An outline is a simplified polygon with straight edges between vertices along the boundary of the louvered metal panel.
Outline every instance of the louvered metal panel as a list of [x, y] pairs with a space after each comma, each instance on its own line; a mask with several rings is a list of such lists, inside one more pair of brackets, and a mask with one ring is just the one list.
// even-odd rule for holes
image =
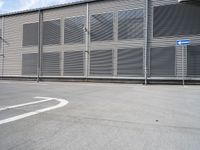
[[42, 56], [42, 75], [45, 76], [57, 76], [61, 75], [60, 64], [60, 53], [56, 52], [52, 52], [48, 53], [43, 53]]
[[118, 50], [117, 63], [117, 72], [118, 76], [142, 76], [143, 74], [143, 50], [142, 48], [132, 49], [128, 48], [130, 49], [120, 49]]
[[118, 14], [118, 38], [119, 40], [130, 39], [139, 38], [143, 38], [144, 34], [143, 36], [144, 25], [143, 27], [144, 20], [144, 16], [143, 9], [136, 9], [134, 10], [120, 11]]
[[196, 46], [188, 46], [187, 53], [187, 75], [190, 76], [200, 76], [200, 45]]
[[37, 46], [38, 44], [38, 23], [37, 22], [35, 23], [24, 24], [23, 26], [23, 46]]
[[3, 26], [4, 46], [4, 56], [5, 56], [3, 60], [3, 75], [6, 76], [18, 76], [22, 75], [22, 54], [29, 53], [37, 53], [38, 49], [38, 46], [23, 46], [23, 25], [25, 24], [34, 23], [38, 22], [38, 13], [28, 13], [26, 14], [17, 15], [6, 17], [4, 18], [3, 22]]
[[153, 22], [154, 22], [153, 28], [154, 26], [153, 33], [154, 37], [167, 36], [172, 36], [189, 35], [193, 35], [200, 34], [200, 7], [195, 5], [183, 4], [175, 4], [171, 5], [154, 7], [154, 18]]
[[[65, 7], [47, 10], [43, 11], [43, 14], [45, 35], [41, 33], [44, 38], [49, 38], [42, 48], [44, 53], [55, 52], [63, 52], [59, 57], [60, 67], [55, 67], [56, 68], [60, 68], [59, 74], [67, 76], [79, 76], [78, 73], [82, 74], [82, 70], [74, 69], [82, 63], [78, 58], [82, 54], [68, 54], [68, 60], [65, 62], [65, 53], [63, 51], [67, 52], [83, 50], [106, 50], [113, 49], [113, 55], [111, 59], [114, 63], [107, 63], [112, 65], [111, 73], [104, 74], [102, 70], [106, 67], [95, 67], [99, 70], [102, 69], [100, 72], [96, 71], [92, 76], [94, 77], [102, 75], [106, 76], [132, 79], [136, 76], [141, 76], [133, 72], [131, 72], [133, 67], [132, 63], [128, 64], [129, 61], [134, 61], [129, 57], [134, 56], [132, 50], [128, 56], [128, 49], [133, 49], [144, 46], [144, 38], [138, 35], [143, 35], [141, 32], [142, 25], [140, 24], [135, 25], [133, 20], [139, 10], [145, 9], [145, 0], [110, 0], [108, 1], [104, 1], [89, 3], [89, 13], [88, 15], [86, 5], [75, 5], [72, 7]], [[178, 29], [176, 34], [171, 34], [171, 28], [174, 32], [177, 27], [183, 29], [192, 33], [190, 36], [183, 36], [186, 38], [191, 39], [192, 43], [199, 45], [200, 40], [200, 36], [193, 32], [197, 30], [196, 26], [193, 24], [197, 24], [199, 17], [193, 16], [199, 14], [199, 12], [191, 15], [194, 10], [196, 12], [197, 6], [184, 5], [184, 7], [196, 8], [190, 11], [177, 8], [175, 11], [169, 7], [174, 6], [179, 2], [176, 0], [152, 0], [149, 3], [149, 7], [148, 42], [148, 47], [165, 47], [174, 46], [177, 39], [180, 39], [180, 35], [187, 34]], [[4, 44], [4, 52], [5, 56], [3, 60], [2, 66], [4, 75], [11, 76], [17, 76], [22, 74], [23, 64], [22, 54], [38, 52], [38, 47], [29, 45], [25, 46], [23, 44], [23, 25], [29, 23], [38, 22], [38, 12], [32, 13], [24, 13], [16, 15], [6, 16], [5, 17], [0, 28], [4, 30], [4, 38], [6, 41]], [[159, 79], [156, 77], [163, 77], [163, 79], [180, 79], [182, 76], [182, 52], [181, 48], [176, 48], [176, 59], [174, 67], [176, 66], [175, 73], [176, 77], [170, 78], [175, 75], [167, 75], [153, 73], [154, 79]], [[79, 29], [72, 32], [73, 28], [66, 31], [65, 26], [71, 25], [81, 27], [82, 20], [75, 16], [85, 16], [89, 16], [88, 25], [89, 37], [92, 41], [86, 42], [82, 41], [82, 34]], [[60, 39], [59, 45], [50, 45], [55, 43], [50, 41], [56, 37], [55, 32], [58, 29], [52, 29], [53, 34], [47, 35], [51, 32], [46, 27], [45, 22], [51, 22], [51, 19], [60, 18], [60, 37], [56, 39]], [[85, 73], [90, 71], [91, 66], [91, 74], [94, 68], [92, 62], [90, 67], [90, 61], [95, 61], [89, 59], [90, 54], [84, 58], [89, 70], [84, 70]], [[159, 34], [166, 32], [165, 35], [153, 37], [153, 23], [158, 25], [157, 31], [154, 29]], [[152, 64], [151, 61], [147, 61], [148, 70], [154, 72], [157, 66]], [[56, 72], [52, 74], [54, 67], [50, 71], [44, 68], [44, 75], [48, 75], [57, 76]], [[189, 78], [199, 76], [194, 73], [188, 73]], [[187, 72], [187, 58], [184, 62], [185, 66], [184, 71]], [[49, 58], [46, 64], [53, 66], [51, 62]], [[146, 16], [144, 15], [144, 20], [138, 18], [139, 22], [144, 22]], [[160, 8], [156, 17], [155, 15], [156, 8]], [[110, 18], [108, 17], [104, 17], [105, 14], [112, 14]], [[194, 70], [199, 68], [192, 64]], [[192, 22], [189, 27], [186, 22]], [[165, 67], [159, 67], [164, 69], [168, 65], [161, 65]], [[150, 51], [148, 51], [148, 56], [150, 59]], [[167, 12], [165, 8], [170, 8]], [[95, 14], [99, 17], [94, 18]], [[159, 21], [154, 22], [155, 18]], [[127, 61], [127, 65], [123, 66]], [[181, 11], [183, 14], [179, 15]], [[144, 31], [147, 30], [145, 26]], [[67, 35], [71, 35], [68, 38]], [[185, 50], [185, 56], [187, 53]], [[66, 70], [65, 66], [68, 66]], [[166, 26], [168, 30], [165, 29]]]
[[165, 77], [171, 76], [175, 76], [175, 64], [176, 66], [175, 59], [175, 55], [176, 55], [175, 51], [175, 47], [159, 47], [157, 48], [151, 48], [150, 51], [150, 75], [154, 77], [154, 76], [157, 77], [167, 76]]
[[59, 20], [53, 20], [51, 21], [45, 21], [43, 24], [43, 44], [46, 45], [60, 44], [61, 40], [61, 21]]
[[1, 52], [3, 39], [2, 34], [2, 30], [0, 28], [0, 54]]
[[113, 14], [111, 13], [105, 13], [103, 14], [96, 14], [91, 16], [91, 21], [90, 19], [91, 25], [91, 41], [102, 41], [113, 40]]
[[68, 52], [64, 52], [64, 75], [67, 76], [83, 76], [84, 74], [84, 52], [82, 51], [72, 51]]
[[106, 76], [112, 76], [113, 74], [113, 59], [112, 50], [92, 50], [90, 53], [90, 75], [103, 76], [101, 75]]
[[37, 53], [32, 53], [28, 54], [22, 54], [22, 75], [36, 75], [37, 73], [37, 57], [38, 57]]
[[77, 17], [69, 18], [65, 19], [65, 23], [64, 36], [64, 42], [67, 43], [84, 43], [84, 35], [85, 35], [84, 31], [85, 23], [86, 21], [84, 16], [80, 16], [82, 17]]

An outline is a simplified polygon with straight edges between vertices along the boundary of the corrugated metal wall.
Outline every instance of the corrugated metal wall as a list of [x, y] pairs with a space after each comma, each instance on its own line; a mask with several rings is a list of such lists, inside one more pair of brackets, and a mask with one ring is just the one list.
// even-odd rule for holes
[[[1, 24], [0, 31], [4, 34], [0, 37], [5, 41], [1, 44], [0, 55], [2, 52], [5, 57], [0, 56], [0, 63], [1, 75], [6, 76], [37, 76], [40, 59], [41, 61], [40, 76], [71, 77], [108, 78], [145, 79], [145, 60], [147, 60], [147, 74], [148, 79], [182, 79], [183, 73], [186, 79], [199, 78], [199, 55], [200, 31], [199, 27], [200, 23], [200, 12], [199, 6], [184, 4], [178, 4], [177, 0], [149, 0], [148, 27], [148, 41], [147, 53], [145, 53], [145, 21], [147, 16], [145, 16], [145, 0], [108, 0], [89, 3], [87, 8], [87, 4], [83, 4], [42, 11], [41, 35], [38, 34], [39, 24], [39, 12], [7, 16], [0, 19]], [[184, 61], [183, 58], [183, 49], [180, 47], [176, 47], [176, 40], [181, 39], [191, 39], [192, 45], [188, 47], [184, 47]], [[39, 56], [38, 49], [39, 38], [42, 43], [40, 58]]]
[[[3, 33], [4, 33], [3, 37], [4, 47], [4, 65], [3, 76], [23, 76], [22, 66], [23, 60], [22, 58], [23, 54], [27, 54], [36, 53], [38, 52], [38, 47], [36, 46], [23, 46], [23, 25], [26, 24], [34, 23], [38, 22], [38, 13], [26, 13], [28, 14], [16, 15], [12, 16], [8, 16], [4, 18], [4, 28]], [[32, 34], [35, 34], [35, 30], [31, 31]], [[27, 39], [29, 38], [27, 37], [26, 37]]]
[[187, 53], [187, 76], [195, 76], [200, 77], [200, 45], [194, 45], [196, 46], [192, 45], [194, 46], [188, 46]]
[[[187, 71], [189, 66], [187, 65], [188, 61], [187, 50], [188, 52], [188, 48], [186, 45], [184, 48], [176, 46], [176, 40], [185, 39], [190, 39], [192, 45], [198, 45], [200, 42], [200, 34], [199, 30], [200, 20], [200, 7], [196, 5], [186, 4], [180, 4], [175, 0], [161, 0], [163, 1], [155, 0], [150, 0], [149, 27], [149, 38], [150, 36], [149, 45], [150, 49], [154, 48], [171, 47], [171, 49], [175, 49], [175, 75], [167, 76], [164, 77], [160, 75], [155, 76], [151, 76], [151, 59], [149, 54], [149, 79], [183, 79], [183, 75], [185, 79], [198, 79], [198, 76], [188, 76]], [[163, 69], [165, 67], [167, 72], [169, 65], [167, 66], [163, 65]], [[161, 54], [160, 58], [163, 56]]]

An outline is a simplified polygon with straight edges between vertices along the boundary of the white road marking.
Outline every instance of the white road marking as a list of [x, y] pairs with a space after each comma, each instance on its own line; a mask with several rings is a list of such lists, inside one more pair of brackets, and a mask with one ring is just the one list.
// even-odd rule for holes
[[0, 108], [0, 112], [1, 111], [9, 109], [16, 108], [29, 105], [45, 102], [55, 100], [59, 102], [60, 102], [60, 103], [54, 106], [49, 107], [26, 113], [25, 113], [21, 115], [16, 116], [1, 120], [0, 121], [0, 125], [3, 124], [11, 122], [25, 118], [31, 116], [42, 113], [48, 111], [62, 107], [63, 107], [68, 104], [68, 101], [64, 99], [53, 98], [47, 97], [34, 97], [38, 99], [43, 99], [43, 100], [27, 103], [17, 105], [9, 106], [4, 108]]
[[34, 104], [40, 103], [52, 100], [52, 98], [47, 98], [49, 99], [43, 99], [45, 100], [31, 102], [27, 103], [21, 104], [11, 106], [3, 107], [5, 108], [0, 108], [0, 111], [7, 110], [7, 109], [11, 109], [21, 107]]

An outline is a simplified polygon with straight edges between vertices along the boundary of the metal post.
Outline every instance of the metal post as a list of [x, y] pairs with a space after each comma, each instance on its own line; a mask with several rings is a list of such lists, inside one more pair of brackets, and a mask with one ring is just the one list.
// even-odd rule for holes
[[184, 47], [183, 45], [182, 48], [182, 84], [185, 85], [185, 79], [184, 78], [185, 74], [184, 76], [185, 72], [185, 67], [184, 69], [185, 66], [184, 65], [185, 55], [184, 50], [185, 52]]
[[2, 33], [1, 40], [2, 45], [1, 43], [2, 48], [1, 46], [2, 50], [2, 77], [3, 79], [4, 71], [4, 62], [5, 56], [4, 43], [4, 32], [5, 28], [4, 27], [5, 17], [3, 17], [2, 20], [2, 31], [1, 35]]
[[41, 10], [39, 10], [39, 16], [38, 31], [38, 53], [37, 68], [37, 82], [41, 81], [40, 80], [41, 71], [42, 65], [42, 54], [43, 42], [42, 37], [43, 39], [43, 35], [42, 31], [43, 33], [42, 27], [43, 29], [42, 25], [43, 19], [43, 14]]
[[148, 23], [149, 17], [148, 19], [149, 5], [149, 0], [146, 0], [145, 3], [145, 19], [146, 17], [145, 22], [145, 39], [144, 46], [145, 44], [144, 51], [144, 69], [145, 81], [145, 85], [149, 84], [148, 83], [147, 78], [147, 58], [148, 44]]
[[88, 60], [89, 56], [88, 58], [89, 52], [89, 5], [87, 2], [86, 7], [87, 7], [86, 10], [86, 25], [84, 31], [85, 29], [85, 36], [86, 48], [84, 56], [85, 54], [85, 75], [87, 79], [88, 77], [88, 64], [89, 58]]

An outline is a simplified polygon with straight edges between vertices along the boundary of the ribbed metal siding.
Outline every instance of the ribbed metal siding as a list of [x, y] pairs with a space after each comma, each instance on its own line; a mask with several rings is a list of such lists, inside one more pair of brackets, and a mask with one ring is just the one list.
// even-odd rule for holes
[[56, 52], [52, 52], [48, 53], [43, 53], [42, 56], [42, 75], [47, 76], [59, 76], [61, 74], [60, 67], [60, 53]]
[[38, 47], [36, 46], [23, 46], [23, 24], [32, 23], [38, 22], [38, 14], [37, 12], [35, 13], [28, 13], [19, 15], [9, 16], [4, 18], [4, 25], [3, 30], [4, 30], [3, 34], [4, 38], [4, 53], [3, 70], [3, 75], [6, 76], [18, 76], [22, 75], [22, 54], [29, 53], [37, 53], [38, 49]]
[[143, 48], [132, 49], [128, 48], [130, 49], [120, 49], [118, 50], [118, 54], [117, 59], [118, 57], [117, 66], [117, 75], [120, 76], [142, 76], [143, 74]]
[[196, 46], [188, 46], [187, 53], [187, 75], [190, 76], [200, 76], [200, 45]]
[[92, 50], [90, 53], [90, 75], [105, 76], [112, 76], [113, 74], [113, 59], [112, 50]]
[[67, 43], [84, 43], [84, 31], [85, 23], [86, 21], [84, 16], [80, 16], [82, 17], [77, 17], [69, 18], [65, 19], [65, 23], [64, 36], [64, 42]]
[[2, 34], [2, 30], [0, 28], [0, 54], [1, 52], [3, 39]]
[[[101, 14], [107, 12], [112, 12], [113, 14], [114, 22], [113, 20], [114, 39], [113, 41], [93, 42], [89, 43], [89, 49], [94, 50], [100, 50], [113, 49], [114, 51], [113, 57], [114, 61], [113, 66], [113, 75], [117, 78], [117, 49], [127, 48], [136, 48], [141, 47], [145, 44], [143, 39], [122, 40], [118, 40], [118, 22], [118, 11], [126, 11], [139, 8], [144, 8], [144, 0], [114, 0], [112, 1], [104, 1], [92, 3], [89, 3], [89, 13], [90, 17], [94, 14]], [[38, 50], [37, 46], [33, 47], [23, 47], [22, 43], [23, 29], [23, 24], [26, 23], [38, 22], [38, 12], [33, 16], [29, 14], [24, 14], [7, 17], [5, 17], [5, 39], [8, 41], [9, 45], [5, 43], [4, 48], [5, 46], [4, 75], [21, 75], [22, 61], [22, 53], [36, 53]], [[43, 52], [53, 52], [58, 51], [63, 52], [61, 56], [61, 74], [64, 75], [64, 53], [63, 51], [74, 51], [85, 50], [86, 48], [85, 44], [75, 44], [71, 45], [66, 43], [64, 46], [64, 22], [66, 18], [74, 16], [82, 16], [86, 15], [86, 5], [78, 5], [71, 7], [65, 7], [57, 9], [49, 10], [44, 11], [44, 21], [48, 21], [57, 18], [61, 18], [61, 45], [47, 46], [43, 46]], [[166, 5], [178, 3], [177, 0], [152, 0], [149, 6], [151, 10], [149, 14], [150, 18], [149, 27], [149, 47], [161, 47], [174, 46], [176, 40], [182, 38], [182, 37], [160, 37], [152, 39], [153, 35], [153, 6]], [[176, 51], [177, 55], [176, 62], [177, 69], [176, 70], [177, 76], [173, 79], [176, 79], [182, 76], [182, 55], [181, 50]], [[200, 40], [199, 35], [192, 36], [187, 37], [183, 38], [187, 38], [191, 39], [193, 44], [198, 44]], [[187, 61], [184, 66], [187, 67]], [[169, 79], [168, 77], [163, 79]], [[87, 72], [87, 70], [84, 71]]]
[[90, 19], [91, 25], [91, 41], [102, 41], [113, 40], [113, 14], [111, 13], [105, 13], [103, 14], [96, 14], [91, 16], [91, 21]]
[[167, 36], [176, 36], [185, 35], [200, 34], [200, 7], [195, 5], [183, 4], [174, 4], [172, 5], [162, 6], [154, 7], [154, 17], [153, 21], [154, 23], [153, 28], [154, 26], [153, 33], [154, 37]]
[[121, 40], [126, 39], [143, 38], [143, 34], [144, 26], [143, 27], [144, 20], [144, 16], [143, 9], [134, 9], [136, 10], [132, 10], [122, 11], [118, 12], [118, 39]]
[[37, 55], [38, 57], [37, 53], [32, 53], [28, 54], [22, 54], [22, 75], [36, 75], [37, 73]]
[[54, 20], [50, 21], [45, 21], [43, 24], [43, 44], [46, 45], [60, 44], [61, 40], [61, 29], [60, 24], [61, 26], [61, 21], [59, 20]]
[[160, 77], [167, 76], [165, 77], [171, 76], [175, 76], [175, 55], [176, 55], [175, 51], [175, 47], [160, 47], [156, 48], [151, 48], [150, 51], [150, 75], [154, 77]]
[[38, 23], [31, 23], [29, 24], [24, 24], [23, 27], [23, 46], [34, 46], [38, 45]]
[[84, 74], [84, 55], [83, 51], [72, 51], [74, 52], [70, 51], [72, 52], [64, 52], [64, 75], [67, 76], [83, 76]]

